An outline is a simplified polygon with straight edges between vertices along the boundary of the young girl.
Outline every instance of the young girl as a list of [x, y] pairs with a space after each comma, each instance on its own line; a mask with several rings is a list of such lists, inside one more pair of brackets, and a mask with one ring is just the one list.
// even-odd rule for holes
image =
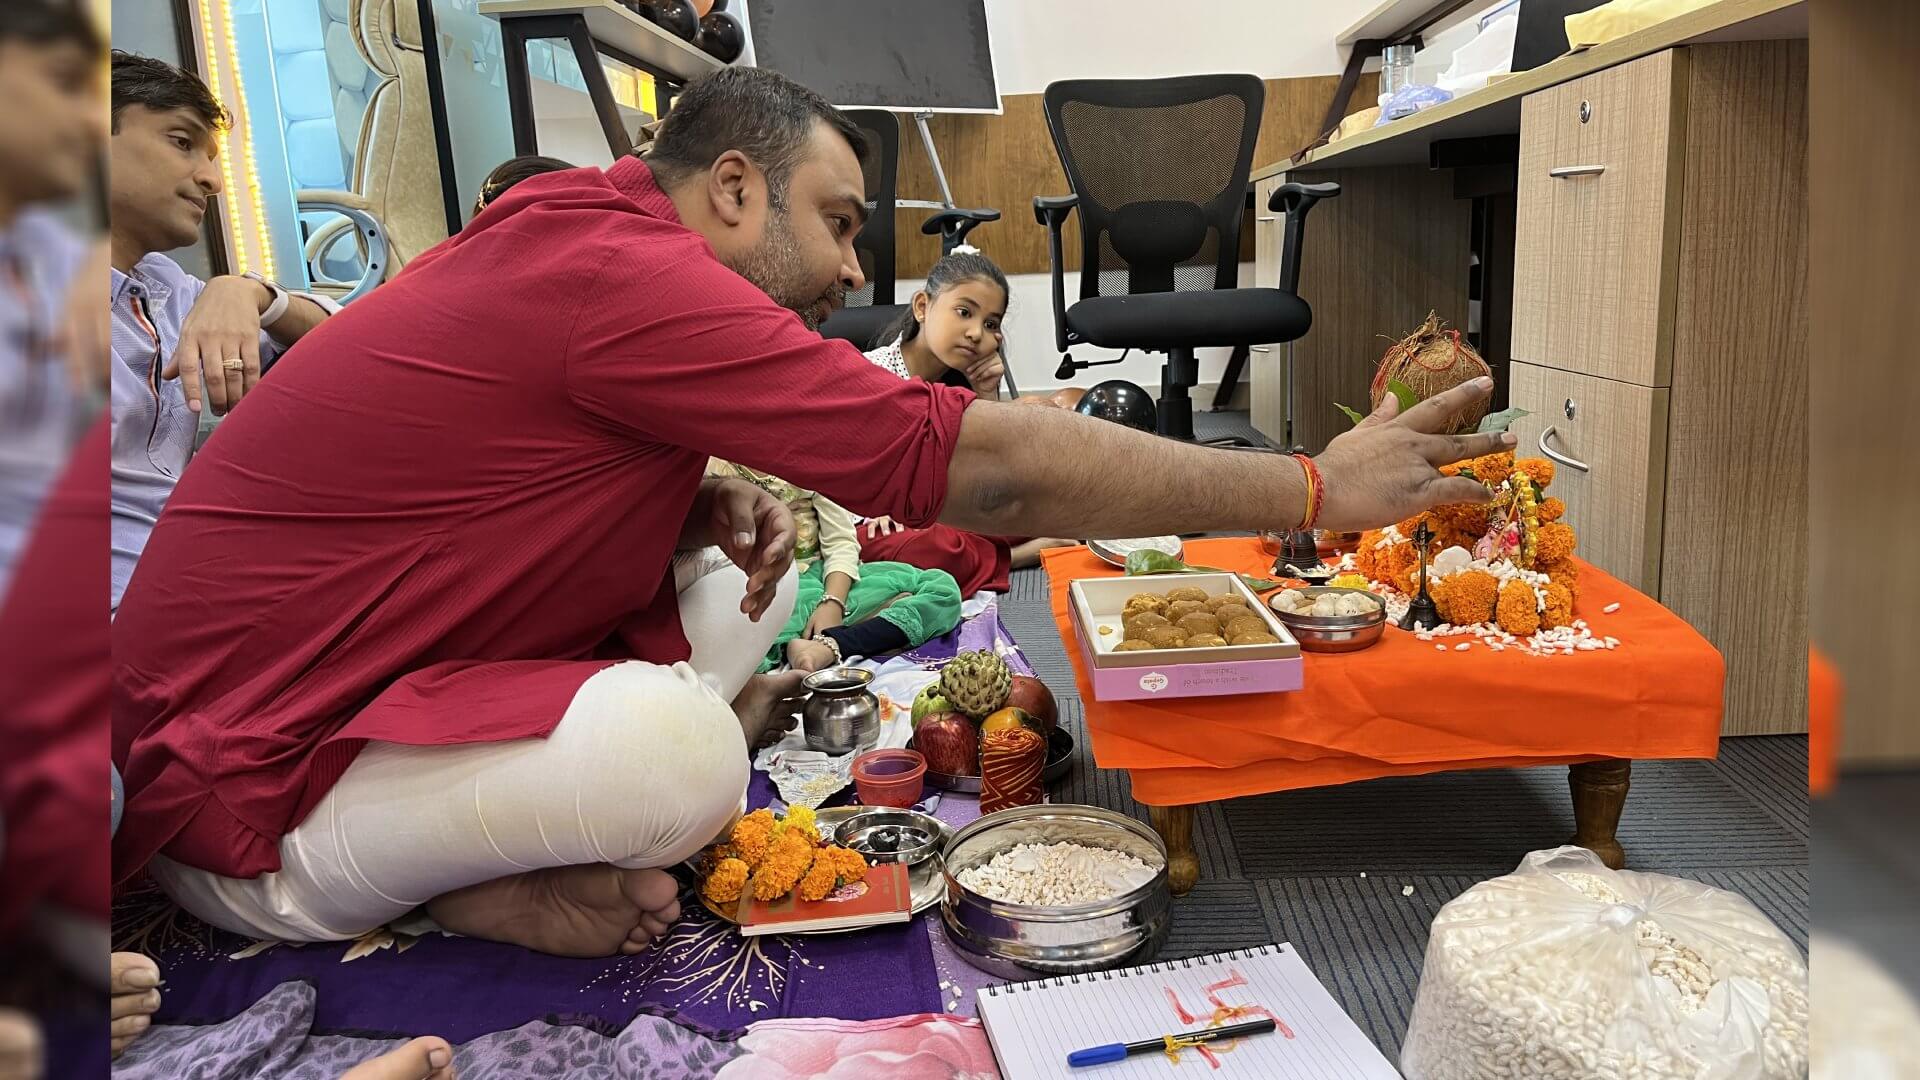
[[914, 647], [952, 630], [961, 619], [962, 595], [953, 577], [943, 570], [918, 568], [896, 562], [863, 562], [851, 514], [826, 498], [768, 474], [716, 459], [709, 464], [708, 475], [737, 477], [758, 485], [788, 505], [796, 525], [795, 566], [800, 575], [794, 612], [761, 665], [764, 672], [784, 661], [796, 670], [815, 671], [854, 656], [875, 656]]
[[936, 263], [930, 272], [925, 288], [916, 292], [905, 314], [879, 337], [886, 343], [866, 354], [870, 360], [904, 378], [915, 378], [969, 388], [982, 397], [996, 399], [1004, 372], [1002, 322], [1008, 305], [1009, 288], [1002, 270], [975, 249], [962, 245]]
[[[900, 320], [880, 336], [886, 343], [865, 354], [871, 361], [905, 379], [919, 379], [970, 388], [983, 398], [996, 399], [1004, 372], [1002, 322], [1010, 299], [1007, 278], [993, 262], [969, 246], [961, 246], [938, 261]], [[1038, 565], [1040, 550], [1073, 544], [1066, 540], [988, 537], [940, 525], [912, 531], [883, 516], [866, 521], [861, 532], [862, 557], [944, 568], [960, 583], [964, 596], [983, 590], [1007, 592], [1009, 570]]]

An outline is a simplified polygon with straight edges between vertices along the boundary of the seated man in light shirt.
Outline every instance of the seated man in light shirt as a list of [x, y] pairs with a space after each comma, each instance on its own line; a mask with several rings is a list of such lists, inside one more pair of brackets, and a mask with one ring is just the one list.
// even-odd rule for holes
[[112, 59], [111, 213], [112, 403], [112, 604], [115, 611], [148, 536], [193, 452], [202, 411], [224, 415], [258, 382], [264, 366], [338, 309], [331, 301], [287, 290], [255, 274], [200, 281], [163, 253], [195, 242], [212, 199], [223, 191], [216, 134], [232, 121], [200, 78], [164, 62], [116, 51]]

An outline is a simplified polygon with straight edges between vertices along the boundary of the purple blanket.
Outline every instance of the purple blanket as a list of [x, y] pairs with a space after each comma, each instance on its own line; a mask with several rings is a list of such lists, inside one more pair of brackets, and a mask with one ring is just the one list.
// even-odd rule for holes
[[[823, 1017], [864, 1020], [971, 1008], [971, 992], [956, 999], [956, 988], [970, 989], [991, 981], [953, 958], [933, 910], [904, 925], [838, 935], [744, 938], [685, 896], [686, 915], [668, 938], [640, 956], [593, 959], [556, 958], [512, 946], [428, 932], [420, 937], [389, 927], [353, 943], [296, 946], [255, 942], [202, 924], [150, 889], [122, 899], [115, 911], [115, 947], [154, 955], [167, 982], [158, 1024], [208, 1025], [236, 1018], [285, 983], [311, 986], [312, 1033], [385, 1037], [437, 1034], [457, 1044], [539, 1020], [615, 1033], [641, 1014], [670, 1019], [705, 1034], [729, 1039], [755, 1021], [779, 1017]], [[992, 608], [912, 656], [933, 668], [962, 650], [993, 648], [1020, 671], [1030, 670]], [[958, 825], [978, 815], [976, 801], [948, 796], [939, 816]], [[750, 805], [766, 805], [773, 785], [756, 771], [749, 788]]]

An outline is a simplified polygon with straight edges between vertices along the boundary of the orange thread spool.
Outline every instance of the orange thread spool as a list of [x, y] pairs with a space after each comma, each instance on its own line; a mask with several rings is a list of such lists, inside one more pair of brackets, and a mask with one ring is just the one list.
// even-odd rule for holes
[[982, 740], [981, 764], [982, 786], [980, 804], [983, 814], [1011, 807], [1039, 804], [1043, 797], [1042, 773], [1044, 766], [1047, 740], [1028, 727], [988, 733]]

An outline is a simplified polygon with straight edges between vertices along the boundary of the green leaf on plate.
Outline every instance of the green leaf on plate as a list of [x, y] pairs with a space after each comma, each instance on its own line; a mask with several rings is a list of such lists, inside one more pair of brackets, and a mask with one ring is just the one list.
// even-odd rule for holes
[[[1190, 565], [1175, 557], [1159, 551], [1147, 549], [1137, 549], [1127, 555], [1125, 572], [1129, 576], [1148, 576], [1170, 574], [1215, 574], [1232, 572], [1220, 568]], [[1239, 573], [1240, 579], [1257, 594], [1281, 588], [1282, 582], [1265, 579]]]
[[1402, 381], [1394, 378], [1388, 378], [1388, 388], [1398, 400], [1400, 412], [1404, 413], [1418, 403], [1420, 399], [1414, 390]]
[[1364, 415], [1352, 408], [1336, 402], [1335, 406], [1351, 420], [1356, 426], [1364, 420]]

